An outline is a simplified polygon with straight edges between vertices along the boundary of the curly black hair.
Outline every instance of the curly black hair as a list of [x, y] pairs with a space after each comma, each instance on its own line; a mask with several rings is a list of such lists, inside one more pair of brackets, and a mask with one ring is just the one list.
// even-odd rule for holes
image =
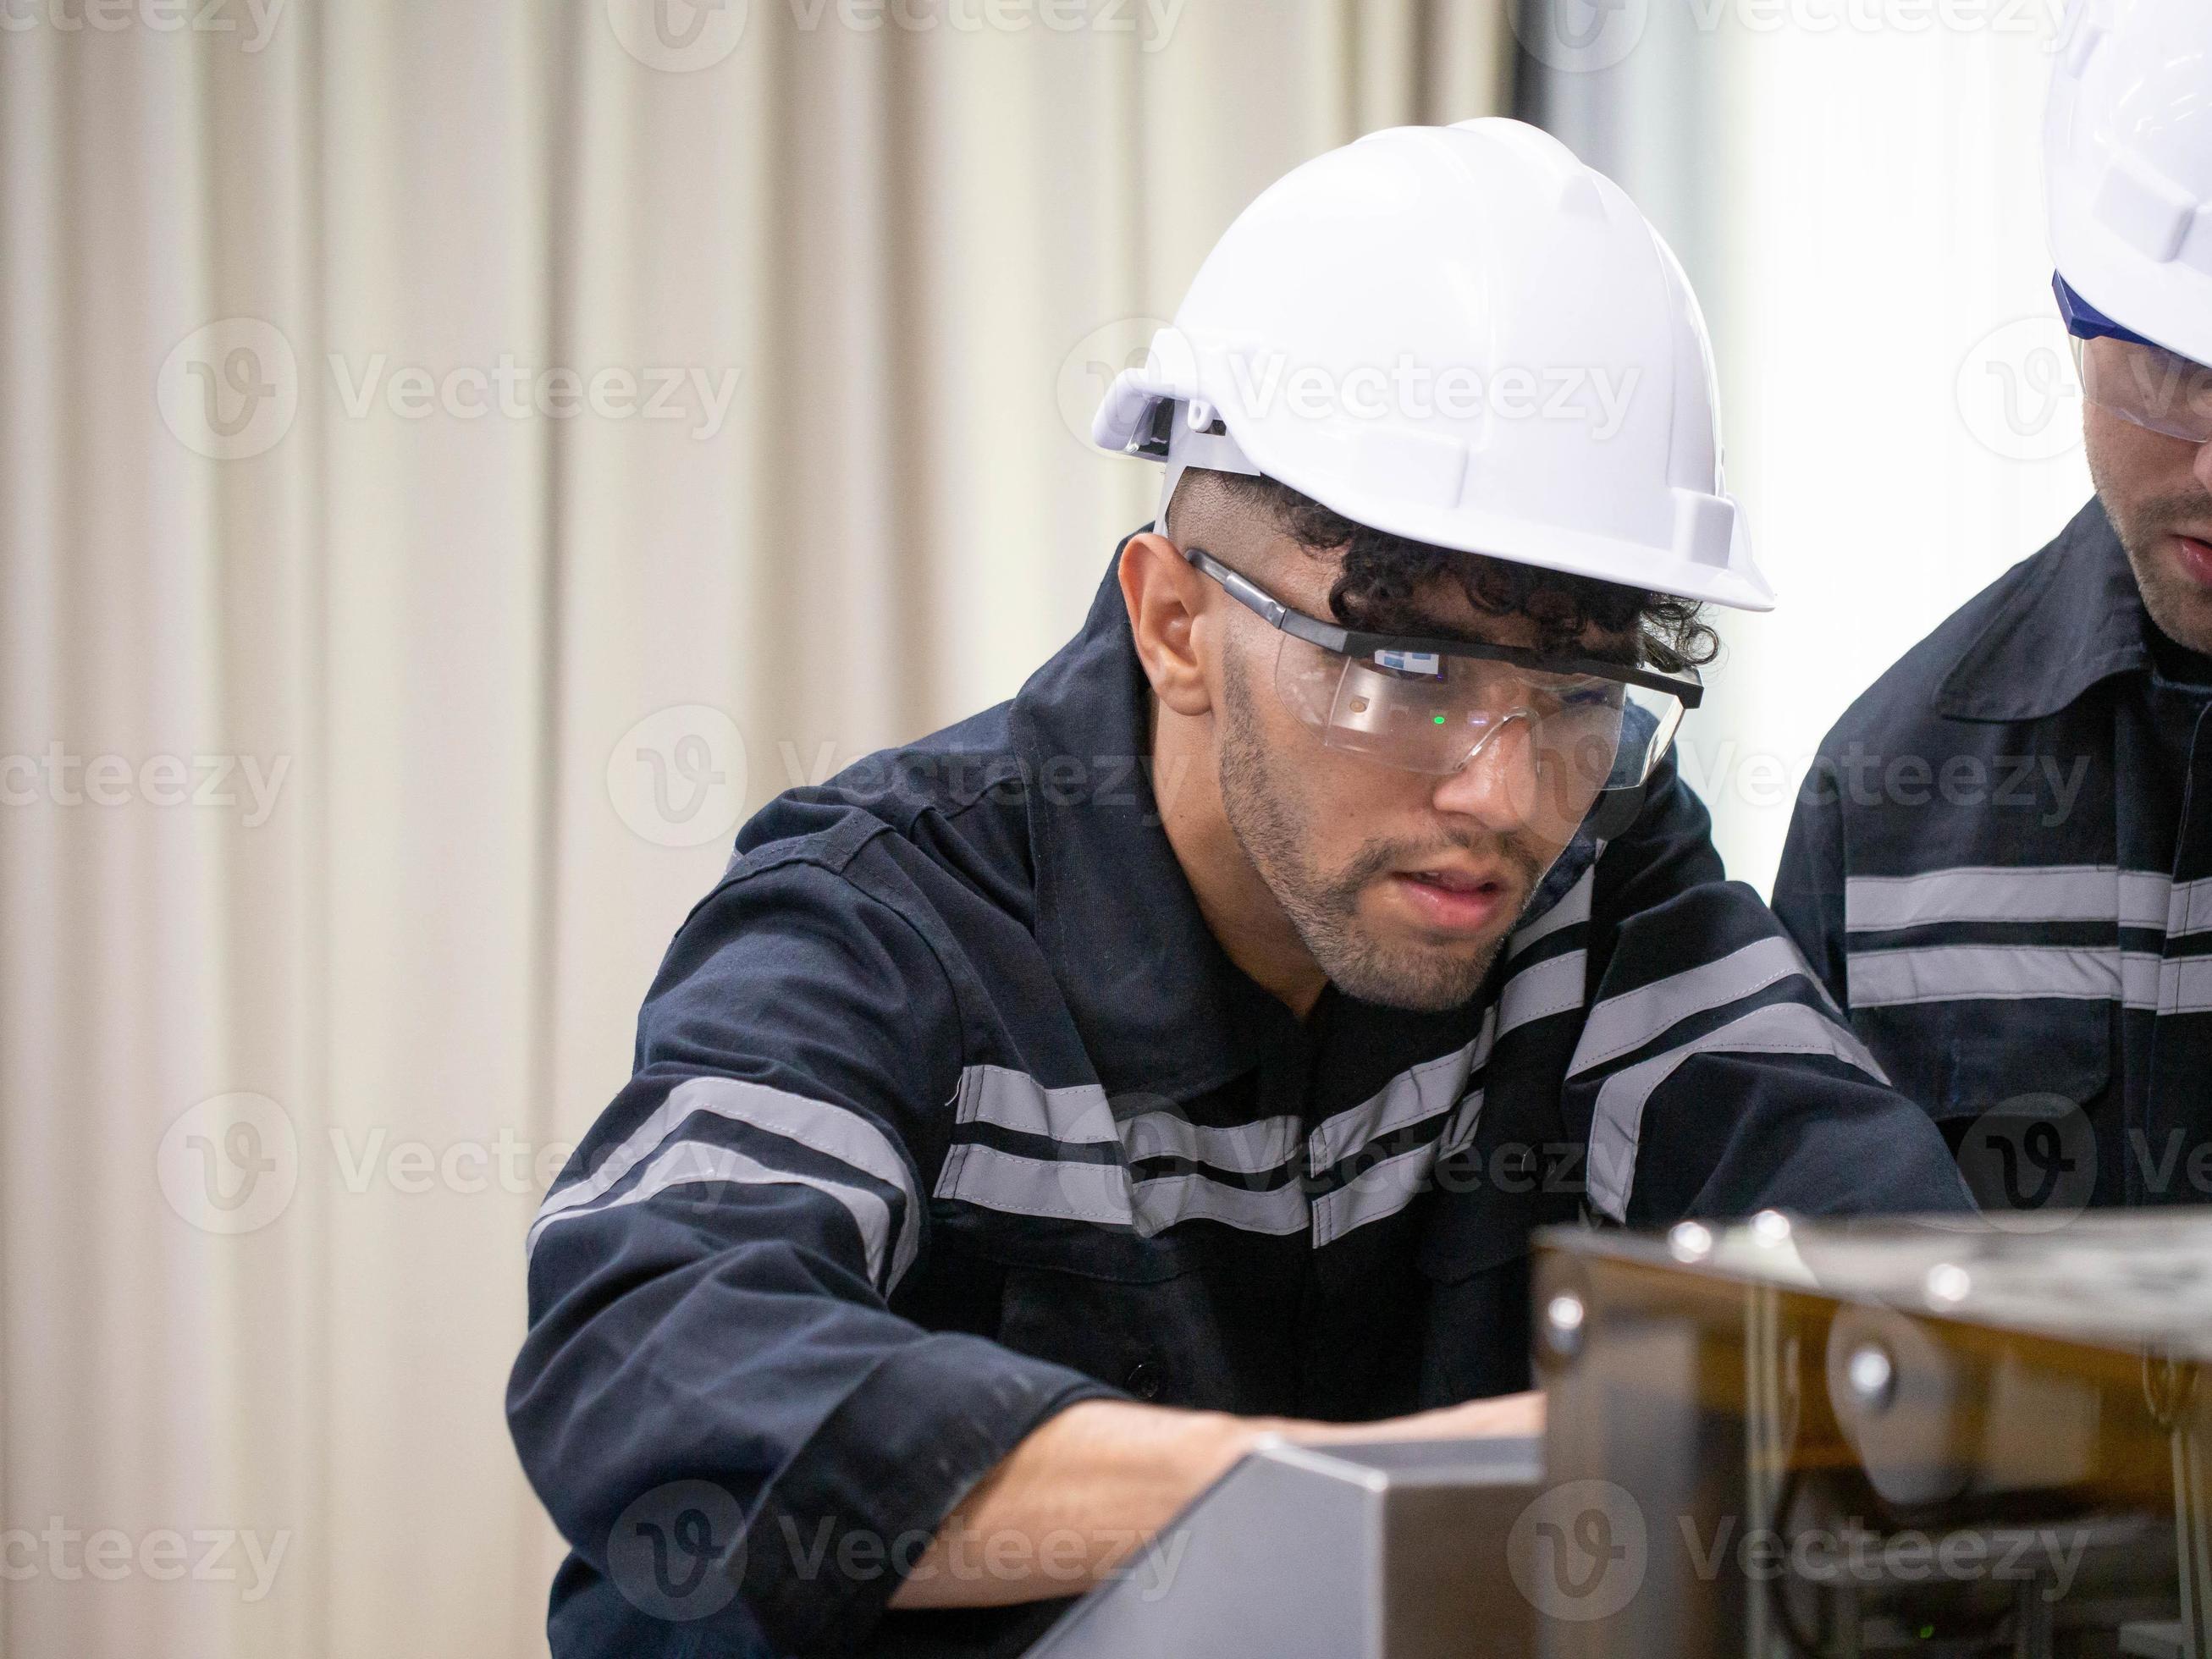
[[1385, 633], [1419, 633], [1425, 626], [1417, 596], [1439, 579], [1455, 579], [1476, 609], [1487, 616], [1525, 617], [1536, 626], [1540, 650], [1577, 652], [1590, 627], [1632, 643], [1641, 664], [1670, 674], [1711, 662], [1718, 653], [1719, 639], [1694, 600], [1431, 545], [1361, 526], [1273, 478], [1212, 471], [1209, 479], [1237, 506], [1264, 514], [1302, 548], [1315, 553], [1345, 549], [1342, 568], [1328, 596], [1334, 619], [1346, 627]]

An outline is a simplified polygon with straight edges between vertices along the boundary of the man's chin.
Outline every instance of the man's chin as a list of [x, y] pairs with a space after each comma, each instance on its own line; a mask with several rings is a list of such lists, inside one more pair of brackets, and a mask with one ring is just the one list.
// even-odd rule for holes
[[2186, 569], [2170, 535], [2160, 532], [2142, 546], [2140, 538], [2130, 545], [2130, 558], [2147, 611], [2159, 630], [2179, 645], [2201, 654], [2212, 655], [2212, 587], [2199, 580], [2193, 565]]
[[1415, 1012], [1442, 1012], [1464, 1006], [1479, 994], [1504, 940], [1502, 935], [1474, 941], [1455, 939], [1447, 945], [1382, 942], [1364, 936], [1361, 947], [1335, 963], [1322, 964], [1338, 990], [1367, 1003]]

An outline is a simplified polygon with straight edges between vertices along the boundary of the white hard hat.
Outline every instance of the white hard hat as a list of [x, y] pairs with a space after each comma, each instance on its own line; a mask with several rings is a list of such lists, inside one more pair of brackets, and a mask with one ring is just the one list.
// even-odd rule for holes
[[1771, 609], [1773, 593], [1753, 562], [1740, 508], [1723, 489], [1711, 351], [1697, 302], [1673, 253], [1621, 191], [1538, 128], [1489, 118], [1445, 127], [1381, 131], [1304, 164], [1267, 190], [1237, 218], [1204, 262], [1171, 326], [1156, 334], [1145, 367], [1120, 374], [1095, 416], [1096, 442], [1168, 462], [1162, 513], [1185, 465], [1267, 475], [1360, 525], [1439, 546], [1747, 610]]
[[2095, 309], [2130, 332], [2197, 362], [2212, 362], [2212, 0], [2076, 0], [2062, 31], [2045, 122], [2046, 194], [2054, 263], [2063, 283]]

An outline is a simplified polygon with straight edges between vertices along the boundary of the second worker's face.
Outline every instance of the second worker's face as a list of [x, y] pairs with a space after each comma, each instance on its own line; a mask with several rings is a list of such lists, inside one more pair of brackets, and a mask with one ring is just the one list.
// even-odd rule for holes
[[2130, 558], [2146, 608], [2157, 627], [2172, 640], [2197, 653], [2212, 654], [2212, 445], [2201, 446], [2145, 428], [2094, 403], [2086, 406], [2085, 426], [2089, 462], [2098, 492]]

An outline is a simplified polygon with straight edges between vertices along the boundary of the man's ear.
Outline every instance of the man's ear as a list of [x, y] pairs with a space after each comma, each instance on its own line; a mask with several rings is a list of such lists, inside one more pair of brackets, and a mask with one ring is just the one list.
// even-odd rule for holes
[[1164, 537], [1147, 532], [1133, 537], [1123, 550], [1117, 575], [1132, 625], [1137, 651], [1156, 696], [1176, 714], [1197, 717], [1211, 711], [1211, 696], [1198, 657], [1194, 628], [1204, 598], [1205, 579]]

